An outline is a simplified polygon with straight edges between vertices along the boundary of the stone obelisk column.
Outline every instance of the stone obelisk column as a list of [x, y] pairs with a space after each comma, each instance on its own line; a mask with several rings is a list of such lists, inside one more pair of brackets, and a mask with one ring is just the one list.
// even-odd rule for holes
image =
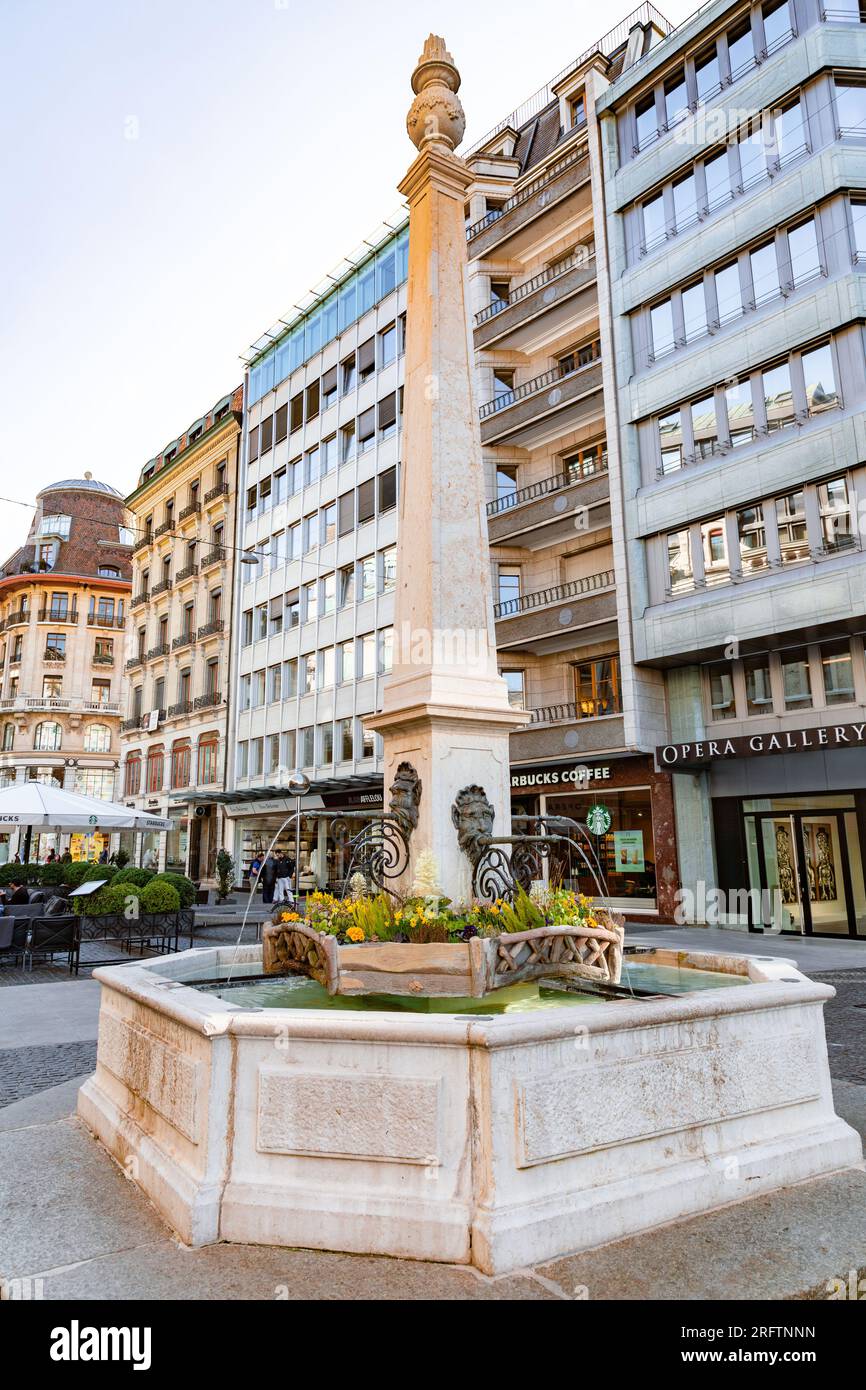
[[467, 301], [467, 262], [464, 203], [471, 172], [452, 152], [463, 136], [466, 121], [457, 94], [461, 79], [442, 38], [430, 35], [411, 79], [415, 98], [406, 121], [409, 134], [420, 152], [399, 188], [410, 206], [409, 261], [403, 455], [399, 524], [393, 672], [385, 683], [382, 711], [364, 722], [384, 736], [384, 787], [389, 788], [399, 761], [411, 761], [422, 778], [419, 824], [412, 838], [412, 863], [398, 886], [407, 892], [418, 852], [431, 848], [439, 863], [443, 890], [456, 899], [470, 894], [468, 861], [459, 849], [450, 810], [459, 789], [481, 784], [496, 811], [494, 834], [510, 834], [509, 731], [526, 718], [509, 705], [505, 681], [498, 675], [478, 411], [473, 388], [473, 353]]

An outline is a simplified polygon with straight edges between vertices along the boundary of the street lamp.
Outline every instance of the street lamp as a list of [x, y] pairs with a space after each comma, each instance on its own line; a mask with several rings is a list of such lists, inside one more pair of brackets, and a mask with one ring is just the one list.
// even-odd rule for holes
[[287, 788], [290, 794], [296, 798], [295, 823], [295, 846], [296, 850], [295, 863], [295, 898], [299, 901], [300, 851], [300, 828], [301, 798], [309, 793], [310, 785], [310, 779], [299, 769], [295, 769], [289, 776]]

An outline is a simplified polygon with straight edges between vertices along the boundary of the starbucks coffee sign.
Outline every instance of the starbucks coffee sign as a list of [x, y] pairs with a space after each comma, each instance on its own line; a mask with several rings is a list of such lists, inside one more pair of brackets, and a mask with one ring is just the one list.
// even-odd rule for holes
[[608, 781], [611, 776], [611, 766], [576, 763], [572, 765], [514, 769], [511, 773], [511, 789], [516, 790], [541, 790], [549, 788], [564, 788], [585, 787], [600, 781]]
[[723, 739], [713, 739], [666, 745], [656, 748], [656, 764], [662, 769], [711, 764], [724, 759], [756, 756], [760, 755], [866, 747], [866, 723], [806, 728]]
[[605, 835], [610, 829], [612, 821], [611, 814], [607, 807], [601, 803], [594, 803], [587, 812], [586, 823], [588, 830], [595, 836]]

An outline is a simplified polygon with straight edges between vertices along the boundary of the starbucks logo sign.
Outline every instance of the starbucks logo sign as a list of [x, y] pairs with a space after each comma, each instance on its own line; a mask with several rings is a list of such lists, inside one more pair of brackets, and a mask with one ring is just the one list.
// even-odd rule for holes
[[587, 827], [594, 836], [601, 836], [607, 833], [611, 826], [612, 820], [610, 812], [603, 803], [594, 803], [589, 809], [587, 816]]

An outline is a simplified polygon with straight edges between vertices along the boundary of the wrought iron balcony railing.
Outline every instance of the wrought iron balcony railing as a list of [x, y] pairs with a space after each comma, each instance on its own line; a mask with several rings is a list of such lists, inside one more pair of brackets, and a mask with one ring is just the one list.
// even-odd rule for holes
[[557, 280], [576, 267], [584, 267], [594, 264], [595, 256], [593, 251], [591, 254], [582, 253], [572, 254], [512, 289], [507, 296], [495, 299], [475, 315], [476, 325], [480, 325], [510, 307], [526, 298], [540, 288]]
[[600, 590], [613, 587], [615, 580], [614, 571], [606, 570], [593, 575], [503, 601], [494, 605], [494, 614], [497, 619], [506, 618], [571, 598], [579, 598]]
[[180, 511], [177, 521], [181, 522], [196, 514], [200, 514], [201, 510], [201, 505], [197, 502], [192, 502]]
[[60, 624], [78, 624], [78, 611], [77, 607], [67, 608], [49, 607], [39, 609], [38, 618], [39, 623], [48, 622]]
[[588, 162], [584, 147], [571, 151], [553, 164], [539, 177], [523, 187], [504, 202], [502, 208], [489, 210], [485, 216], [466, 228], [467, 241], [470, 241], [494, 222], [500, 219], [514, 208], [518, 207], [539, 193], [567, 169], [581, 161], [585, 162], [588, 169]]
[[146, 590], [140, 592], [131, 599], [130, 604], [130, 608], [135, 608], [147, 603], [151, 594]]
[[170, 650], [168, 643], [163, 642], [155, 645], [147, 651], [146, 660], [151, 661], [168, 655]]
[[498, 515], [526, 503], [607, 471], [608, 457], [605, 452], [599, 455], [588, 456], [580, 465], [499, 497], [487, 503], [487, 516]]
[[218, 563], [221, 563], [225, 558], [225, 549], [221, 546], [216, 546], [201, 559], [201, 568], [204, 569]]
[[203, 709], [218, 706], [224, 701], [221, 692], [216, 691], [214, 692], [208, 692], [195, 698], [194, 704], [196, 709]]
[[193, 709], [193, 705], [190, 700], [176, 702], [168, 707], [166, 717], [170, 719], [191, 713]]
[[154, 598], [172, 589], [172, 578], [167, 578], [154, 585], [150, 591], [150, 597]]
[[596, 343], [592, 345], [592, 355], [587, 357], [572, 369], [565, 370], [559, 365], [532, 379], [497, 396], [492, 400], [481, 405], [479, 409], [480, 418], [484, 419], [509, 407], [517, 402], [574, 377], [600, 361], [600, 344]]
[[196, 633], [194, 629], [188, 629], [172, 639], [172, 652], [194, 644], [196, 641]]
[[125, 626], [125, 621], [124, 617], [118, 614], [109, 614], [95, 611], [87, 615], [87, 625], [104, 628], [116, 628], [121, 629]]
[[229, 491], [228, 484], [223, 482], [216, 485], [207, 492], [204, 497], [204, 503], [207, 504], [221, 496], [227, 495]]
[[176, 573], [174, 582], [179, 585], [186, 580], [195, 576], [199, 573], [197, 564], [190, 564]]
[[214, 619], [199, 627], [197, 637], [201, 639], [223, 632], [225, 624], [223, 618]]

